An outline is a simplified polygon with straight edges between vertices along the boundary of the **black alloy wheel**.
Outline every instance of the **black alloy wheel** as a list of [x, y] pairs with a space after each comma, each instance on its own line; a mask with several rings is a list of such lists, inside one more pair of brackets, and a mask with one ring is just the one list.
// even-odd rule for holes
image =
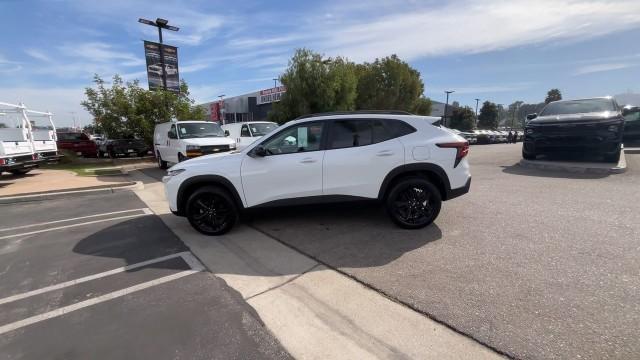
[[229, 231], [234, 225], [238, 217], [238, 211], [234, 202], [226, 190], [217, 187], [211, 186], [206, 186], [197, 190], [189, 197], [186, 207], [186, 215], [191, 225], [198, 231], [206, 235], [221, 235]]
[[439, 191], [432, 183], [425, 179], [421, 178], [409, 178], [400, 181], [392, 188], [386, 200], [386, 206], [391, 218], [398, 226], [408, 229], [417, 229], [422, 228], [430, 224], [435, 220], [439, 213], [441, 208], [441, 196]]

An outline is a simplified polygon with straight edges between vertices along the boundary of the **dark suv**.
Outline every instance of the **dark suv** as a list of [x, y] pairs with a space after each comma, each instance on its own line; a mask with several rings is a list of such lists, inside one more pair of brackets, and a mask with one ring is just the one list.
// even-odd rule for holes
[[597, 155], [602, 155], [607, 162], [617, 162], [620, 156], [624, 126], [624, 119], [622, 111], [614, 99], [607, 97], [602, 98], [594, 98], [551, 102], [539, 114], [531, 114], [527, 116], [528, 122], [525, 128], [525, 135], [522, 152], [523, 158], [534, 161], [539, 154], [579, 153]]

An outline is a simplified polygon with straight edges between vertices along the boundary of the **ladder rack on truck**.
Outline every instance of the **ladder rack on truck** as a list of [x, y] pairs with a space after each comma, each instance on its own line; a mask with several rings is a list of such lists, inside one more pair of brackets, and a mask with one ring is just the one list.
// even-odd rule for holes
[[[0, 173], [6, 171], [15, 174], [25, 174], [40, 163], [58, 159], [55, 128], [51, 113], [47, 113], [29, 110], [22, 104], [13, 104], [0, 102]], [[51, 128], [39, 129], [33, 129], [28, 114], [36, 116], [45, 116]]]

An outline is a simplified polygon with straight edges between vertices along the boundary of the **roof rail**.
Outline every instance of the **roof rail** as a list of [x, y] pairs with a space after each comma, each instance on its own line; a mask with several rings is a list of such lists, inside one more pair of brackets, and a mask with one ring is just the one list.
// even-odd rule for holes
[[358, 111], [340, 111], [320, 113], [310, 114], [299, 116], [295, 120], [303, 119], [315, 117], [327, 116], [338, 115], [360, 115], [364, 114], [381, 115], [414, 115], [406, 111], [390, 110], [360, 110]]

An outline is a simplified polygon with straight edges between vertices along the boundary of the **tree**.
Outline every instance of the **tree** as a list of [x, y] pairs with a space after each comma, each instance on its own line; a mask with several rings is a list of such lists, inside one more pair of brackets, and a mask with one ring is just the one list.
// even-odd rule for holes
[[376, 60], [372, 63], [365, 63], [358, 66], [358, 80], [356, 108], [360, 110], [397, 110], [412, 111], [416, 105], [424, 91], [424, 85], [420, 77], [420, 73], [395, 55]]
[[424, 115], [426, 116], [431, 115], [432, 107], [432, 103], [430, 99], [423, 96], [417, 99], [414, 104], [410, 112], [417, 115]]
[[498, 126], [498, 109], [496, 104], [488, 101], [485, 101], [480, 111], [478, 118], [478, 129], [496, 129]]
[[298, 49], [293, 56], [285, 73], [280, 77], [280, 81], [287, 89], [280, 102], [276, 103], [269, 115], [269, 119], [282, 123], [305, 114], [355, 109], [356, 90], [357, 82], [354, 64], [343, 58], [324, 58], [319, 54], [307, 49]]
[[473, 129], [475, 120], [475, 114], [474, 110], [467, 106], [461, 107], [454, 108], [451, 116], [449, 120], [450, 124], [450, 128], [456, 129], [462, 131], [468, 131]]
[[125, 83], [119, 75], [114, 76], [110, 87], [106, 86], [105, 81], [99, 76], [95, 74], [94, 79], [95, 88], [85, 88], [86, 99], [80, 103], [94, 117], [95, 127], [100, 129], [108, 138], [137, 137], [143, 138], [148, 144], [152, 143], [153, 132], [156, 124], [172, 120], [205, 120], [205, 109], [193, 106], [194, 100], [191, 99], [186, 82], [180, 81], [181, 92], [177, 94], [162, 90], [149, 91], [139, 86], [139, 80]]
[[550, 90], [549, 90], [545, 99], [545, 103], [547, 104], [551, 102], [556, 101], [562, 100], [562, 95], [559, 89], [555, 88]]

